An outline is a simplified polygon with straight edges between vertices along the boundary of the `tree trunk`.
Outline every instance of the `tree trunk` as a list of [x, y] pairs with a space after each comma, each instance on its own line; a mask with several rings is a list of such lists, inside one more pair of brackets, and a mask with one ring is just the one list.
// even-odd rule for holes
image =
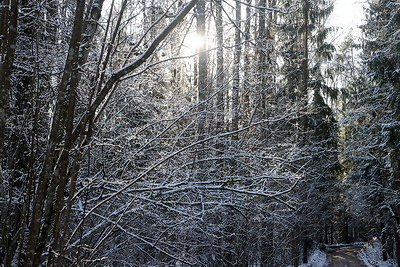
[[307, 128], [307, 117], [306, 110], [308, 99], [309, 66], [309, 58], [308, 54], [309, 46], [308, 48], [309, 28], [309, 4], [308, 0], [304, 0], [302, 8], [303, 21], [303, 25], [304, 31], [302, 37], [302, 45], [303, 55], [300, 68], [301, 68], [301, 81], [299, 85], [298, 98], [297, 96], [298, 114], [299, 121], [298, 119], [299, 130], [297, 134], [298, 142], [301, 147], [307, 145], [307, 136], [306, 132]]
[[[265, 109], [266, 99], [266, 94], [265, 90], [266, 82], [266, 55], [264, 49], [263, 49], [266, 43], [265, 41], [268, 39], [266, 33], [266, 17], [265, 10], [261, 8], [258, 12], [259, 12], [258, 19], [258, 26], [256, 34], [257, 42], [258, 47], [256, 51], [257, 63], [256, 67], [257, 75], [257, 83], [255, 95], [254, 100], [256, 104], [256, 112], [258, 119], [262, 118]], [[266, 0], [259, 0], [258, 6], [262, 7], [266, 7]]]
[[307, 236], [303, 238], [303, 248], [302, 257], [302, 261], [304, 264], [308, 263], [308, 248], [309, 244]]
[[395, 242], [395, 250], [397, 265], [400, 266], [400, 238], [398, 230], [397, 232], [396, 230], [394, 234]]
[[[0, 34], [1, 38], [0, 47], [0, 195], [4, 196], [8, 195], [10, 197], [7, 203], [0, 203], [0, 232], [0, 260], [0, 264], [10, 267], [17, 244], [20, 229], [19, 226], [22, 219], [19, 215], [20, 211], [20, 207], [15, 207], [11, 200], [13, 191], [13, 181], [9, 179], [8, 188], [6, 186], [6, 182], [3, 176], [3, 161], [5, 158], [5, 135], [6, 131], [7, 117], [9, 110], [9, 97], [11, 90], [11, 78], [16, 48], [18, 20], [18, 0], [5, 0], [0, 7]], [[16, 216], [8, 216], [14, 212]]]
[[225, 113], [225, 109], [224, 94], [225, 96], [224, 83], [225, 79], [224, 78], [224, 47], [223, 49], [224, 41], [223, 29], [222, 10], [222, 4], [221, 0], [216, 0], [216, 27], [217, 49], [217, 68], [216, 72], [217, 78], [217, 84], [216, 91], [217, 89], [216, 110], [216, 134], [224, 130], [223, 128], [225, 124], [224, 122], [225, 116], [224, 111]]
[[246, 17], [244, 29], [244, 38], [245, 44], [244, 42], [243, 56], [244, 60], [243, 63], [243, 77], [244, 77], [242, 85], [241, 93], [242, 105], [243, 109], [241, 113], [242, 121], [243, 125], [249, 125], [251, 117], [250, 112], [251, 114], [250, 93], [250, 75], [251, 63], [250, 46], [249, 44], [251, 36], [250, 30], [251, 20], [251, 14], [249, 5], [251, 4], [251, 0], [247, 0], [246, 13]]
[[[9, 94], [11, 90], [11, 77], [16, 46], [18, 19], [18, 0], [4, 0], [1, 6], [0, 12], [0, 36], [3, 36], [0, 45], [0, 117], [0, 170], [1, 170], [4, 154], [5, 136], [5, 132], [9, 98]], [[0, 187], [3, 187], [3, 181], [0, 179]]]
[[301, 93], [300, 97], [305, 98], [307, 98], [308, 85], [309, 75], [308, 67], [309, 67], [308, 44], [309, 32], [309, 2], [308, 0], [304, 0], [303, 3], [303, 18], [304, 22], [303, 25], [304, 29], [303, 42], [303, 50], [302, 71], [302, 80]]
[[196, 26], [198, 38], [199, 36], [200, 42], [198, 48], [198, 80], [197, 84], [198, 98], [199, 103], [200, 101], [200, 106], [199, 110], [200, 114], [199, 123], [199, 138], [202, 139], [204, 138], [204, 131], [206, 112], [206, 101], [208, 94], [208, 63], [207, 65], [208, 57], [208, 53], [206, 49], [206, 20], [205, 0], [199, 0], [196, 10], [197, 26]]
[[[233, 74], [232, 97], [232, 131], [238, 130], [239, 126], [239, 100], [240, 78], [240, 70], [241, 52], [242, 54], [241, 45], [241, 3], [237, 0], [235, 11], [235, 25], [236, 23], [235, 34], [234, 43], [235, 43], [233, 63]], [[231, 137], [234, 139], [238, 139], [237, 133]]]
[[[203, 140], [206, 136], [207, 109], [207, 105], [206, 101], [208, 96], [208, 53], [206, 50], [206, 9], [205, 0], [199, 0], [197, 4], [196, 11], [197, 25], [196, 23], [197, 34], [200, 40], [201, 40], [198, 46], [197, 87], [198, 105], [197, 137], [198, 140]], [[201, 160], [205, 156], [204, 149], [204, 144], [199, 146], [199, 150], [195, 156], [197, 160]], [[203, 164], [198, 164], [198, 177], [201, 177], [203, 173]]]
[[296, 225], [295, 228], [291, 234], [292, 234], [291, 245], [291, 256], [292, 264], [294, 267], [298, 267], [300, 262], [300, 244], [298, 228]]
[[[70, 140], [72, 133], [72, 127], [66, 125], [70, 123], [71, 111], [67, 110], [75, 108], [74, 100], [75, 96], [74, 88], [76, 88], [79, 82], [78, 78], [79, 64], [79, 51], [84, 22], [85, 0], [78, 0], [76, 5], [74, 25], [70, 42], [68, 55], [58, 93], [57, 101], [54, 114], [47, 146], [46, 153], [33, 206], [32, 217], [31, 224], [29, 228], [29, 239], [27, 256], [25, 266], [35, 266], [39, 265], [41, 256], [46, 246], [49, 231], [55, 215], [54, 197], [56, 196], [58, 187], [62, 179], [66, 179], [65, 175], [69, 164], [69, 158]], [[64, 129], [66, 132], [66, 139], [67, 143], [62, 148], [61, 143], [64, 138], [63, 135]], [[56, 165], [55, 159], [59, 158], [57, 149], [61, 149], [61, 161]]]

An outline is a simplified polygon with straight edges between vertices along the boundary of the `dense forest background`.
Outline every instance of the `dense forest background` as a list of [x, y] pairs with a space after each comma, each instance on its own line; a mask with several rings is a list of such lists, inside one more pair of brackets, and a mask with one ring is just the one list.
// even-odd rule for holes
[[330, 0], [152, 0], [148, 1], [118, 0], [0, 0], [0, 266], [273, 266], [298, 265], [306, 261], [310, 251], [321, 244], [356, 242], [379, 238], [383, 245], [383, 257], [400, 259], [400, 4], [398, 0], [367, 0], [362, 36], [347, 36], [340, 46], [330, 43], [336, 29], [328, 26], [327, 21], [335, 3]]

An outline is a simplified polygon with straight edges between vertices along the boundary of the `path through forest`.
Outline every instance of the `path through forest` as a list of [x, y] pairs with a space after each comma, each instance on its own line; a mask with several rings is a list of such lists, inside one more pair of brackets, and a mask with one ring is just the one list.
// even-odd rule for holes
[[342, 247], [334, 249], [330, 252], [328, 252], [328, 254], [330, 258], [330, 262], [329, 266], [332, 267], [363, 267], [367, 266], [365, 265], [357, 258], [357, 254], [359, 253], [362, 248], [362, 246], [353, 246], [349, 247]]

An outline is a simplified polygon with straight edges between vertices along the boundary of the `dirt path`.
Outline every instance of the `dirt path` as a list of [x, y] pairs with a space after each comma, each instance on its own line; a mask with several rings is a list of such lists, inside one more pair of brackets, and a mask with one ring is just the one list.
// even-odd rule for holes
[[328, 253], [328, 254], [330, 258], [330, 262], [329, 266], [332, 267], [364, 267], [367, 265], [362, 264], [360, 260], [357, 258], [357, 254], [361, 251], [361, 247], [345, 247], [343, 248], [338, 248]]

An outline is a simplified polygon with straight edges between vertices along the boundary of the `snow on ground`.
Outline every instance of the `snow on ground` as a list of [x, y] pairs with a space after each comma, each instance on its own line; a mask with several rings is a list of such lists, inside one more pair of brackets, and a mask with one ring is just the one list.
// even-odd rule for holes
[[[396, 263], [393, 259], [386, 261], [382, 261], [382, 244], [377, 241], [372, 242], [364, 244], [364, 247], [361, 251], [357, 256], [361, 261], [364, 264], [368, 267], [377, 267], [375, 266], [384, 267], [398, 267]], [[324, 267], [328, 266], [329, 262], [329, 258], [327, 254], [318, 249], [313, 251], [311, 255], [307, 264], [303, 264], [298, 267]], [[340, 245], [335, 245], [339, 247], [348, 246], [351, 245], [347, 245], [344, 244]], [[362, 243], [354, 243], [353, 245], [363, 245]]]
[[298, 267], [324, 267], [326, 266], [328, 261], [327, 256], [327, 254], [319, 250], [315, 250], [311, 255], [307, 264], [303, 264]]
[[358, 255], [358, 258], [368, 267], [373, 267], [377, 266], [382, 267], [397, 267], [397, 265], [394, 260], [383, 261], [382, 258], [382, 244], [379, 242], [375, 241], [371, 243], [368, 243], [361, 251]]
[[[364, 247], [358, 255], [358, 258], [368, 267], [375, 267], [377, 266], [382, 267], [398, 267], [394, 260], [382, 261], [382, 244], [377, 241], [373, 242], [364, 244]], [[328, 266], [329, 258], [327, 254], [318, 249], [313, 251], [311, 255], [307, 264], [303, 264], [298, 267], [324, 267]], [[347, 245], [341, 244], [343, 245], [335, 245], [340, 247], [347, 246], [351, 245]], [[362, 245], [361, 243], [351, 244], [354, 245]]]

